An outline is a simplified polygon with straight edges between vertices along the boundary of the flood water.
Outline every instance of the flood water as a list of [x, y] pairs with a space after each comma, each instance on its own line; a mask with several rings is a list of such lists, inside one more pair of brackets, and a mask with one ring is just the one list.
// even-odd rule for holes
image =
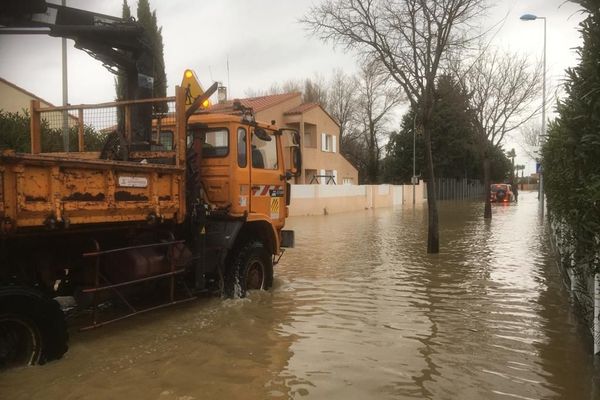
[[521, 193], [519, 204], [494, 207], [492, 223], [482, 221], [482, 204], [444, 201], [440, 204], [441, 254], [425, 254], [426, 216], [423, 209], [383, 209], [317, 217], [290, 218], [288, 226], [296, 230], [296, 248], [288, 251], [277, 268], [274, 291], [253, 294], [246, 300], [203, 299], [184, 306], [150, 313], [90, 332], [72, 334], [70, 349], [63, 360], [42, 366], [9, 371], [0, 376], [0, 398], [7, 399], [289, 399], [600, 399], [599, 367], [595, 367], [591, 339], [581, 324], [562, 282], [541, 220], [535, 193]]

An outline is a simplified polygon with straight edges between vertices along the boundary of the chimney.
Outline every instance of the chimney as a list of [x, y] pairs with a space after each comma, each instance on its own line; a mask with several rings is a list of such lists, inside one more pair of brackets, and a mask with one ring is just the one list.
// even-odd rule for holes
[[221, 104], [225, 103], [227, 100], [227, 88], [221, 84], [219, 84], [218, 89], [218, 103]]

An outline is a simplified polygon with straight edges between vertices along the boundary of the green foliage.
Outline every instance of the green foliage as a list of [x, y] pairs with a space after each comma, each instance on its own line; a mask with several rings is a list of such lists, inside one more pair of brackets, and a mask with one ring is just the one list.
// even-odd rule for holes
[[[162, 27], [158, 27], [156, 11], [151, 11], [149, 1], [147, 0], [139, 0], [137, 7], [137, 15], [138, 21], [144, 28], [147, 34], [147, 39], [152, 50], [154, 70], [153, 74], [154, 80], [153, 97], [166, 97], [167, 82], [165, 69], [164, 56], [164, 46], [162, 34]], [[127, 99], [125, 78], [122, 76], [118, 76], [115, 84], [117, 100], [122, 100]], [[122, 7], [122, 19], [131, 19], [131, 10], [126, 0], [124, 0]]]
[[580, 58], [579, 65], [567, 70], [567, 80], [565, 86], [567, 98], [557, 104], [558, 118], [549, 125], [549, 139], [543, 148], [544, 181], [548, 204], [553, 216], [567, 223], [579, 257], [590, 257], [588, 261], [593, 270], [600, 272], [598, 256], [600, 249], [600, 71], [600, 11], [595, 1], [581, 3], [590, 14], [579, 26], [583, 39], [583, 46], [577, 49]]
[[[482, 163], [470, 117], [469, 98], [449, 76], [442, 76], [438, 81], [435, 94], [435, 102], [431, 136], [435, 175], [442, 178], [463, 178], [478, 179], [482, 177]], [[411, 109], [403, 118], [400, 132], [393, 132], [386, 147], [386, 158], [384, 162], [384, 178], [386, 182], [409, 183], [412, 175], [414, 114]], [[491, 157], [492, 173], [492, 180], [501, 181], [506, 177], [511, 167], [510, 162], [501, 149], [490, 145], [488, 151]], [[423, 135], [417, 134], [416, 139], [416, 170], [417, 176], [425, 171], [425, 148]]]
[[29, 123], [30, 119], [28, 110], [23, 110], [23, 114], [19, 113], [6, 112], [0, 109], [0, 150], [8, 149], [12, 149], [18, 152], [28, 152], [30, 149], [30, 127]]
[[[127, 96], [126, 91], [126, 86], [125, 77], [122, 75], [118, 75], [115, 80], [116, 99], [119, 101], [121, 100], [125, 100]], [[127, 2], [127, 0], [123, 0], [122, 11], [122, 17], [125, 21], [131, 19], [131, 10]]]
[[[0, 145], [0, 150], [7, 149], [11, 149], [17, 152], [25, 153], [30, 152], [31, 143], [30, 136], [30, 117], [27, 110], [23, 110], [23, 113], [13, 113], [0, 110]], [[62, 129], [56, 129], [50, 128], [47, 120], [41, 120], [41, 126], [42, 152], [59, 152], [63, 151], [63, 136]], [[89, 126], [84, 126], [84, 142], [86, 151], [100, 151], [105, 143], [107, 137], [106, 133], [98, 132]], [[69, 129], [69, 141], [70, 149], [78, 149], [78, 129], [76, 125]]]

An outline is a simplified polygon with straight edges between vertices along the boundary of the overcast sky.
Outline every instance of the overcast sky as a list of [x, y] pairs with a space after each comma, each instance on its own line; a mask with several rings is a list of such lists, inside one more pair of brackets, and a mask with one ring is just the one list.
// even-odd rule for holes
[[[218, 80], [229, 86], [229, 97], [244, 97], [248, 89], [263, 90], [276, 82], [313, 77], [316, 73], [326, 78], [336, 67], [352, 73], [356, 68], [354, 56], [310, 37], [304, 26], [297, 22], [317, 0], [226, 0], [210, 1], [172, 0], [166, 1], [150, 0], [151, 7], [156, 9], [159, 23], [163, 28], [164, 49], [169, 95], [173, 94], [174, 86], [180, 82], [185, 68], [193, 68], [205, 87]], [[484, 21], [488, 27], [506, 18], [495, 40], [496, 44], [510, 50], [526, 53], [541, 60], [543, 44], [543, 21], [523, 22], [518, 19], [525, 12], [547, 17], [547, 56], [549, 85], [557, 85], [564, 76], [564, 69], [577, 63], [576, 56], [572, 49], [581, 43], [576, 27], [583, 17], [578, 11], [577, 5], [563, 0], [498, 0]], [[0, 35], [0, 76], [55, 104], [62, 102], [61, 66], [61, 39], [38, 35]], [[114, 77], [99, 62], [73, 47], [73, 42], [68, 40], [69, 103], [74, 104], [110, 101], [114, 98]], [[121, 16], [122, 0], [66, 0], [69, 6], [116, 16]], [[137, 2], [129, 0], [134, 15]], [[229, 79], [227, 72], [227, 58], [230, 66]]]

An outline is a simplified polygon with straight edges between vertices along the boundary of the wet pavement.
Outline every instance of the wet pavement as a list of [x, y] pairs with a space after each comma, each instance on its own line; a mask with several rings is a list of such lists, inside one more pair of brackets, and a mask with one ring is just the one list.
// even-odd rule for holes
[[546, 399], [600, 399], [599, 367], [594, 365], [591, 337], [581, 324], [559, 275], [545, 228], [539, 217], [536, 193], [521, 193], [519, 204], [493, 206], [493, 221], [484, 222], [480, 203], [444, 202], [440, 204], [441, 254], [425, 254], [426, 216], [422, 208], [383, 209], [317, 217], [290, 218], [288, 226], [296, 231], [296, 249], [288, 250], [276, 270], [275, 288], [272, 292], [252, 293], [247, 299], [227, 300], [211, 298], [133, 318], [92, 332], [72, 333], [70, 349], [63, 360], [42, 366], [9, 371], [0, 375], [0, 398], [5, 399], [217, 399]]

